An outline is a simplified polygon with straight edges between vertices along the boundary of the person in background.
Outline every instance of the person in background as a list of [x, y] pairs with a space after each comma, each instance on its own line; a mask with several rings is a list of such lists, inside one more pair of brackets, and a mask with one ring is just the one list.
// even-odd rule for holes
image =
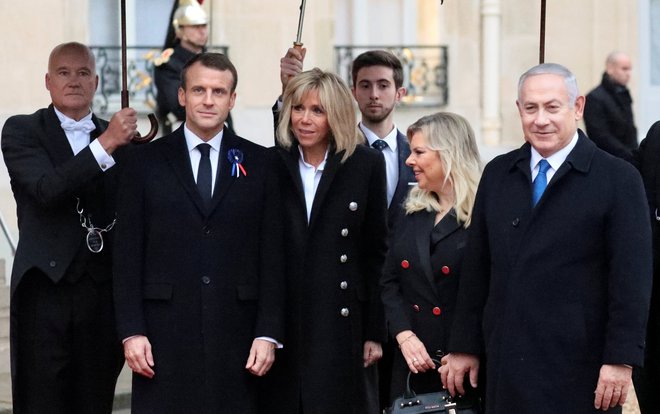
[[394, 228], [395, 235], [392, 239], [381, 284], [388, 330], [397, 342], [399, 349], [394, 360], [390, 395], [392, 399], [401, 396], [406, 388], [406, 378], [409, 370], [418, 375], [414, 379], [414, 388], [417, 393], [435, 392], [442, 386], [432, 358], [438, 360], [447, 352], [461, 272], [461, 267], [473, 205], [480, 174], [480, 157], [472, 128], [462, 116], [447, 112], [440, 112], [420, 118], [409, 127], [407, 133], [411, 149], [407, 162], [412, 169], [419, 184], [411, 190], [405, 203], [405, 213], [399, 216]]
[[285, 227], [286, 271], [286, 346], [279, 352], [278, 361], [269, 377], [263, 398], [262, 412], [287, 414], [340, 413], [369, 414], [379, 413], [376, 363], [382, 355], [381, 344], [385, 337], [383, 317], [378, 285], [386, 253], [387, 207], [384, 160], [380, 152], [363, 145], [357, 125], [351, 92], [339, 77], [316, 68], [299, 74], [289, 81], [285, 90], [278, 129], [277, 164], [274, 172], [279, 178], [284, 214], [280, 219]]
[[19, 239], [11, 276], [10, 328], [13, 408], [15, 413], [98, 414], [111, 413], [116, 381], [123, 363], [120, 343], [116, 334], [112, 294], [112, 257], [118, 175], [126, 156], [126, 150], [137, 129], [137, 114], [132, 108], [126, 108], [113, 115], [109, 123], [96, 117], [90, 110], [98, 82], [94, 55], [88, 47], [75, 41], [56, 46], [49, 55], [45, 84], [53, 104], [32, 114], [9, 117], [2, 130], [2, 149], [17, 207]]
[[463, 382], [467, 375], [472, 386], [476, 386], [480, 355], [485, 347], [486, 373], [486, 412], [493, 414], [509, 413], [538, 414], [568, 411], [574, 414], [604, 412], [619, 413], [630, 391], [632, 368], [643, 364], [646, 330], [652, 278], [650, 230], [647, 205], [641, 178], [632, 165], [597, 148], [576, 126], [583, 113], [585, 98], [580, 95], [574, 75], [561, 64], [545, 63], [531, 68], [520, 77], [517, 104], [526, 143], [520, 148], [496, 158], [485, 167], [477, 193], [463, 266], [455, 315], [447, 355], [440, 370], [444, 384], [452, 395], [464, 392]]
[[[156, 114], [160, 124], [163, 135], [167, 135], [185, 120], [185, 108], [180, 105], [178, 99], [178, 90], [181, 84], [181, 72], [186, 62], [196, 55], [205, 51], [209, 35], [208, 28], [209, 20], [206, 12], [197, 0], [179, 0], [178, 5], [172, 16], [172, 26], [174, 30], [175, 41], [173, 46], [166, 44], [166, 50], [155, 66], [154, 73], [154, 80], [157, 90], [157, 109]], [[228, 115], [226, 122], [233, 133], [231, 115]]]
[[633, 152], [638, 148], [637, 131], [634, 122], [632, 107], [632, 99], [627, 86], [630, 79], [632, 68], [630, 57], [622, 52], [611, 52], [606, 59], [606, 68], [603, 74], [601, 83], [587, 95], [584, 111], [584, 120], [588, 137], [600, 148], [611, 154], [629, 161], [633, 160]]

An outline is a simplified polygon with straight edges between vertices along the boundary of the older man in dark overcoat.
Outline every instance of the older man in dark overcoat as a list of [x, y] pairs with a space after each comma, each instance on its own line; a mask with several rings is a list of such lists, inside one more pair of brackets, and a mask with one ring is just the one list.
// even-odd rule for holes
[[576, 126], [583, 113], [584, 97], [579, 95], [575, 78], [569, 70], [558, 64], [543, 64], [530, 69], [520, 79], [517, 105], [527, 143], [519, 149], [498, 157], [487, 165], [478, 190], [450, 346], [451, 354], [444, 358], [440, 372], [450, 392], [462, 392], [465, 374], [475, 386], [478, 368], [477, 354], [486, 346], [486, 411], [491, 414], [508, 413], [514, 410], [517, 414], [620, 412], [630, 390], [632, 367], [643, 363], [645, 333], [651, 285], [651, 236], [644, 190], [639, 174], [631, 165], [598, 149]]
[[660, 395], [657, 388], [660, 383], [660, 235], [660, 120], [652, 125], [645, 138], [640, 145], [637, 155], [638, 166], [644, 182], [650, 210], [650, 220], [652, 224], [653, 242], [654, 279], [647, 333], [647, 342], [644, 367], [636, 368], [634, 375], [635, 390], [642, 414], [650, 414], [656, 412], [660, 404]]

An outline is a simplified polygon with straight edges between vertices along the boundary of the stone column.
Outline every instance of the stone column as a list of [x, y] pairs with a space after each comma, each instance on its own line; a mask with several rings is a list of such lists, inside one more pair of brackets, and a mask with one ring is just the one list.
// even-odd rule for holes
[[494, 146], [500, 144], [502, 125], [500, 102], [500, 65], [501, 9], [500, 0], [482, 0], [481, 4], [482, 28], [482, 100], [483, 104], [482, 113], [482, 140], [484, 144]]
[[352, 33], [352, 45], [363, 46], [368, 43], [368, 20], [367, 16], [369, 16], [368, 1], [366, 0], [352, 0], [351, 5], [351, 15], [352, 23], [351, 27]]

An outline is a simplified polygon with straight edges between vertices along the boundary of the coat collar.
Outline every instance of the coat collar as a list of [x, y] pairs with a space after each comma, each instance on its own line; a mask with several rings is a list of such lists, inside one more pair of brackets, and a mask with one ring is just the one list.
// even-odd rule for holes
[[337, 153], [331, 146], [324, 170], [315, 195], [310, 216], [309, 229], [313, 228], [319, 214], [319, 210], [323, 204], [338, 170], [341, 164], [341, 160], [345, 152], [343, 151]]
[[[314, 197], [308, 228], [311, 229], [314, 225], [318, 216], [318, 211], [321, 207], [327, 195], [336, 174], [341, 164], [341, 160], [345, 151], [335, 152], [335, 148], [331, 146], [328, 151], [328, 156], [323, 173]], [[278, 152], [283, 159], [289, 174], [295, 186], [299, 201], [305, 207], [304, 191], [299, 168], [299, 161], [300, 155], [297, 144], [293, 144], [289, 149], [278, 148]]]
[[[582, 131], [578, 129], [578, 141], [575, 147], [569, 154], [564, 162], [556, 173], [550, 184], [554, 183], [572, 169], [582, 173], [587, 173], [591, 167], [592, 160], [596, 147], [586, 136]], [[513, 158], [509, 168], [510, 171], [517, 169], [521, 171], [527, 176], [531, 183], [531, 172], [529, 167], [531, 155], [531, 148], [530, 144], [526, 142], [519, 149]]]

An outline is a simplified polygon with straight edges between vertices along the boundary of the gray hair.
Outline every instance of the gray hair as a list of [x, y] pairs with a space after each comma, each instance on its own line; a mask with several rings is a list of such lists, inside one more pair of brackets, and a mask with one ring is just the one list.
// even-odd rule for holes
[[562, 65], [554, 63], [542, 63], [531, 68], [521, 75], [518, 84], [518, 101], [520, 101], [523, 84], [529, 77], [548, 74], [556, 75], [562, 77], [567, 90], [570, 106], [574, 105], [579, 94], [577, 82], [575, 75], [568, 69]]

